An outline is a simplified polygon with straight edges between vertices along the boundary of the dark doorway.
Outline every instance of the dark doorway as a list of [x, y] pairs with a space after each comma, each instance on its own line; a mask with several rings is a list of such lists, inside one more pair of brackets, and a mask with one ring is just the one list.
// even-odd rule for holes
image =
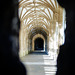
[[44, 50], [44, 40], [40, 38], [37, 38], [34, 42], [35, 46], [35, 50]]

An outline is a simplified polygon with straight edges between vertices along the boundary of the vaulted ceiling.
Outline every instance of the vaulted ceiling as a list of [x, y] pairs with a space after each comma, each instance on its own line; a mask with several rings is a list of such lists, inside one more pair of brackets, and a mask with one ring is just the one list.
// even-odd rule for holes
[[[19, 15], [22, 25], [23, 23], [24, 29], [30, 30], [33, 31], [31, 30], [37, 27], [41, 27], [47, 30], [50, 30], [50, 27], [52, 27], [51, 24], [53, 22], [54, 18], [58, 19], [57, 18], [59, 14], [58, 9], [59, 6], [56, 0], [23, 0], [19, 1]], [[53, 15], [56, 14], [56, 16]]]

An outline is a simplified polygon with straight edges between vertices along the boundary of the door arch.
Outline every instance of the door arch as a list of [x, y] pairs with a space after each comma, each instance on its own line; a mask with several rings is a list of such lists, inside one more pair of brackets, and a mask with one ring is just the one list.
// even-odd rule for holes
[[45, 52], [45, 39], [43, 35], [39, 34], [38, 34], [34, 36], [32, 40], [32, 51], [36, 50], [35, 49], [35, 41], [37, 38], [41, 38], [43, 41], [43, 49]]
[[34, 49], [37, 50], [44, 50], [44, 40], [43, 39], [38, 37], [38, 38], [35, 39], [34, 44]]

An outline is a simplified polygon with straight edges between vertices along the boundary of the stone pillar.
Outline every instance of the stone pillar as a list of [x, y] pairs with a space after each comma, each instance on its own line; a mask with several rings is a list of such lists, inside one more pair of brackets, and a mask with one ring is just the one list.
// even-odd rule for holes
[[27, 30], [23, 28], [24, 31], [23, 36], [23, 40], [24, 38], [23, 43], [23, 55], [24, 57], [27, 53], [28, 55], [28, 41], [27, 43], [28, 39], [28, 35], [27, 37], [28, 33], [28, 31]]
[[49, 54], [49, 35], [47, 35], [47, 51]]
[[58, 1], [61, 6], [65, 8], [66, 12], [66, 24], [65, 37], [65, 41], [64, 45], [60, 47], [60, 51], [57, 59], [57, 70], [56, 75], [73, 75], [75, 72], [74, 73], [75, 63], [75, 57], [74, 59], [75, 55], [75, 6], [74, 2], [75, 4], [74, 0], [58, 0]]
[[5, 75], [12, 75], [10, 74], [15, 75], [26, 75], [26, 71], [24, 66], [21, 62], [19, 58], [19, 36], [20, 22], [18, 16], [18, 0], [4, 0], [6, 1], [1, 0], [0, 3], [0, 11], [1, 9], [0, 14], [0, 69], [1, 67], [0, 72], [2, 75], [3, 75], [7, 74]]
[[19, 54], [21, 58], [23, 55], [24, 43], [24, 32], [23, 27], [23, 23], [21, 23], [20, 34], [20, 41], [19, 39], [20, 43], [20, 51]]
[[26, 33], [25, 40], [25, 55], [28, 54], [28, 42], [29, 38], [28, 37], [28, 33]]

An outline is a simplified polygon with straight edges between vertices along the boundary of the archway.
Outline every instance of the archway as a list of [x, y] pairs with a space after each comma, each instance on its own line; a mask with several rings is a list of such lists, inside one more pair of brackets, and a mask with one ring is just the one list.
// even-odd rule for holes
[[35, 49], [34, 43], [35, 45], [34, 41], [38, 38], [39, 38], [43, 39], [44, 43], [43, 42], [43, 47], [44, 47], [42, 51], [47, 52], [48, 52], [48, 44], [47, 39], [48, 41], [48, 35], [49, 35], [47, 31], [46, 31], [42, 28], [37, 27], [32, 29], [31, 29], [28, 35], [29, 41], [28, 45], [29, 51], [34, 51]]
[[[47, 42], [45, 37], [41, 34], [37, 34], [33, 37], [32, 42], [32, 51], [36, 50], [35, 49], [35, 40], [39, 38], [41, 38], [43, 41], [43, 50], [41, 51], [45, 51], [46, 48], [45, 47], [46, 42]], [[40, 43], [40, 42], [39, 41], [39, 43]]]
[[36, 40], [35, 38], [34, 45], [34, 49], [37, 50], [44, 50], [44, 40], [41, 38], [37, 38]]

